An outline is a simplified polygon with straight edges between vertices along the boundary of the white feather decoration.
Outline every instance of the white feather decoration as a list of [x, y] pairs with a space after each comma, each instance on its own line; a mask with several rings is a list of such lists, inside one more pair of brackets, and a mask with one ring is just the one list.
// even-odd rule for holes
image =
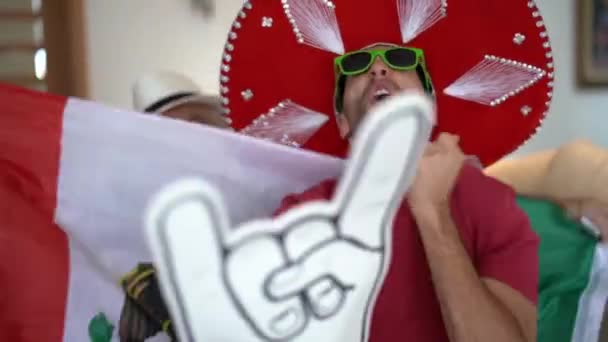
[[403, 43], [407, 43], [432, 26], [447, 15], [447, 0], [397, 0], [397, 4]]
[[304, 144], [326, 123], [329, 118], [328, 116], [317, 112], [297, 104], [289, 100], [284, 100], [267, 113], [261, 115], [257, 118], [249, 125], [241, 130], [240, 133], [293, 147], [298, 147]]
[[486, 55], [483, 60], [460, 77], [448, 87], [444, 89], [444, 93], [448, 95], [470, 101], [492, 106], [498, 105], [536, 83], [546, 75], [545, 71], [537, 67], [528, 64], [491, 55]]
[[339, 54], [344, 54], [344, 47], [335, 12], [335, 6], [332, 1], [324, 0], [282, 0], [283, 8], [286, 15], [292, 27], [298, 43], [309, 45], [319, 49]]

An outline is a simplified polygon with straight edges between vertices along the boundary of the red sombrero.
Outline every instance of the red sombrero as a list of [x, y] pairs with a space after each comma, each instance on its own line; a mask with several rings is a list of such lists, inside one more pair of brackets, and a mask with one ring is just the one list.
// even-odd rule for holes
[[511, 152], [534, 134], [549, 108], [553, 82], [553, 59], [544, 23], [534, 2], [525, 0], [453, 0], [449, 4], [444, 0], [260, 0], [246, 2], [233, 25], [227, 42], [221, 70], [221, 89], [225, 110], [230, 113], [234, 127], [247, 134], [342, 157], [347, 143], [339, 138], [335, 121], [333, 97], [335, 84], [333, 59], [338, 55], [380, 42], [423, 48], [436, 94], [438, 121], [435, 133], [448, 132], [460, 135], [464, 153], [477, 155], [486, 166]]

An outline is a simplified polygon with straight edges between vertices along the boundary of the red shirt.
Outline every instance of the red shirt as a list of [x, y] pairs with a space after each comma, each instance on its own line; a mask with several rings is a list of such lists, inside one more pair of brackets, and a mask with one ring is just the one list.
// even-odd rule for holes
[[[526, 214], [517, 206], [513, 189], [483, 174], [479, 169], [467, 165], [463, 169], [453, 192], [451, 203], [453, 219], [460, 233], [461, 239], [480, 277], [492, 278], [518, 291], [535, 304], [537, 300], [539, 238], [531, 228]], [[448, 341], [437, 298], [433, 286], [430, 271], [417, 227], [405, 199], [397, 214], [393, 225], [392, 258], [387, 276], [375, 306], [372, 321], [371, 342], [395, 342], [400, 341], [433, 342]], [[336, 180], [329, 180], [301, 194], [286, 197], [277, 213], [281, 213], [303, 202], [332, 198]]]

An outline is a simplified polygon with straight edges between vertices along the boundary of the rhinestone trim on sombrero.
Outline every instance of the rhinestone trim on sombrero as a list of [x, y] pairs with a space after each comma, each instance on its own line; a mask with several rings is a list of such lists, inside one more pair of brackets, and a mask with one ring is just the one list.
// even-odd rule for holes
[[246, 101], [250, 101], [253, 97], [254, 95], [251, 89], [246, 89], [241, 92], [241, 94], [242, 98]]
[[222, 63], [220, 69], [220, 84], [221, 102], [223, 105], [223, 110], [224, 114], [230, 114], [230, 109], [228, 108], [229, 100], [227, 96], [230, 90], [227, 84], [229, 82], [230, 64], [232, 60], [232, 54], [235, 49], [234, 43], [237, 41], [238, 35], [236, 31], [242, 28], [241, 20], [247, 18], [247, 11], [252, 9], [253, 5], [250, 1], [246, 1], [243, 5], [242, 9], [238, 12], [237, 18], [232, 25], [232, 29], [228, 34], [228, 38], [224, 49], [224, 53], [222, 57]]
[[532, 110], [533, 109], [529, 106], [525, 105], [526, 106], [523, 106], [520, 110], [522, 114], [522, 115], [527, 116]]
[[[552, 97], [553, 96], [552, 89], [554, 85], [554, 66], [553, 55], [551, 51], [551, 47], [547, 30], [542, 30], [539, 35], [544, 41], [543, 45], [547, 51], [545, 55], [547, 62], [546, 66], [549, 71], [547, 75], [549, 82], [547, 82], [547, 100], [541, 117], [534, 133], [531, 134], [520, 146], [524, 146], [528, 142], [539, 132], [546, 117], [550, 109]], [[532, 16], [536, 18], [540, 16], [540, 11], [534, 1], [528, 1], [527, 6], [532, 10]], [[545, 27], [544, 23], [541, 19], [536, 22], [536, 27]], [[535, 109], [530, 108], [526, 115], [522, 110], [522, 115], [527, 116]]]
[[262, 20], [262, 24], [261, 22], [262, 27], [268, 28], [272, 27], [273, 23], [273, 18], [269, 17], [263, 17]]
[[[549, 36], [545, 28], [545, 24], [542, 20], [538, 19], [536, 23], [536, 27], [543, 28], [539, 35], [543, 42], [543, 46], [546, 50], [545, 56], [547, 60], [546, 64], [548, 81], [547, 84], [547, 100], [545, 103], [545, 108], [543, 109], [543, 113], [538, 126], [535, 133], [538, 131], [544, 120], [550, 108], [552, 96], [553, 95], [552, 91], [554, 83], [554, 65], [553, 56], [549, 39]], [[538, 8], [535, 1], [528, 1], [527, 5], [532, 12], [532, 17], [537, 18], [541, 18], [540, 10]], [[522, 145], [526, 143], [524, 142]]]
[[525, 35], [524, 35], [520, 33], [517, 33], [514, 35], [513, 42], [518, 45], [522, 45], [526, 38]]

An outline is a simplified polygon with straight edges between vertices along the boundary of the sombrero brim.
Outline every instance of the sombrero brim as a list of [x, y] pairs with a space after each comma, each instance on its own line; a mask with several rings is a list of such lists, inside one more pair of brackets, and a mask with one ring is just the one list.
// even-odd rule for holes
[[[355, 50], [380, 42], [417, 47], [424, 50], [428, 69], [435, 88], [439, 122], [434, 132], [448, 132], [459, 135], [461, 146], [465, 153], [477, 156], [485, 166], [514, 150], [534, 134], [548, 110], [552, 94], [553, 63], [551, 51], [543, 21], [533, 1], [521, 0], [462, 0], [450, 2], [444, 16], [438, 17], [415, 37], [405, 43], [401, 28], [409, 12], [398, 10], [412, 1], [404, 0], [336, 0], [332, 2], [316, 0], [265, 0], [247, 2], [238, 16], [229, 35], [220, 79], [225, 109], [230, 112], [234, 128], [239, 129], [247, 126], [281, 102], [288, 99], [313, 111], [333, 117], [334, 74], [333, 60], [339, 53]], [[343, 157], [347, 143], [339, 137], [335, 119], [325, 123], [302, 147]], [[480, 100], [492, 92], [499, 95], [491, 105]], [[428, 7], [443, 2], [427, 0]], [[476, 88], [484, 91], [484, 97], [474, 93]], [[516, 78], [524, 75], [522, 79], [509, 79], [512, 70]], [[505, 86], [505, 82], [513, 82], [513, 90]], [[335, 30], [331, 30], [332, 17], [336, 20]], [[324, 42], [319, 43], [321, 32], [325, 34]], [[525, 79], [526, 70], [534, 77]], [[498, 73], [487, 75], [494, 67]], [[479, 69], [487, 73], [480, 76]]]

